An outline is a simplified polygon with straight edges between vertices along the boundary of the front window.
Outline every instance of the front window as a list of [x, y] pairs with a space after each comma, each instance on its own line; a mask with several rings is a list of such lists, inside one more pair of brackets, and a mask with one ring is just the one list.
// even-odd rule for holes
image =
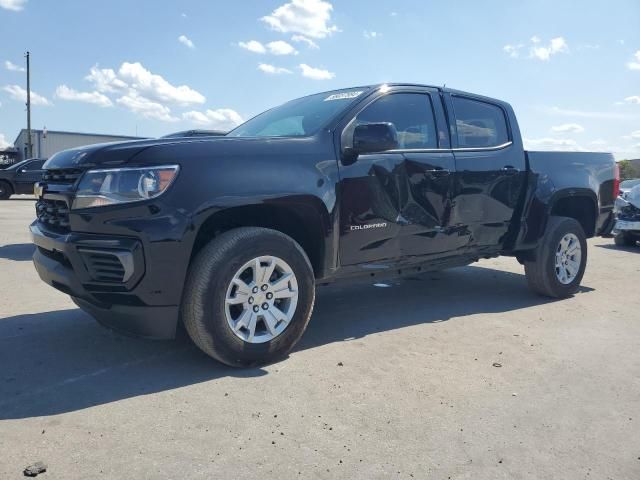
[[316, 94], [291, 101], [267, 111], [246, 122], [230, 132], [226, 136], [235, 137], [274, 137], [307, 136], [315, 134], [349, 106], [366, 91], [365, 87]]

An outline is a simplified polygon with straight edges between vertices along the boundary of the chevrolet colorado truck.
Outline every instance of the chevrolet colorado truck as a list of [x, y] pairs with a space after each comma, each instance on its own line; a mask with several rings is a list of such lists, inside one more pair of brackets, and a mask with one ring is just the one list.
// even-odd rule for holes
[[78, 306], [112, 329], [152, 338], [173, 338], [181, 321], [198, 348], [232, 367], [262, 364], [284, 357], [302, 336], [312, 313], [316, 285], [360, 277], [375, 278], [467, 265], [479, 259], [507, 255], [522, 263], [531, 290], [550, 297], [568, 297], [578, 290], [587, 262], [587, 239], [609, 229], [619, 182], [613, 157], [605, 153], [548, 153], [525, 151], [513, 108], [503, 101], [450, 89], [410, 84], [386, 84], [331, 91], [294, 100], [259, 115], [223, 136], [159, 139], [88, 146], [61, 152], [46, 161], [44, 179], [35, 186], [37, 218], [29, 228], [36, 246], [33, 261], [42, 281], [71, 296]]

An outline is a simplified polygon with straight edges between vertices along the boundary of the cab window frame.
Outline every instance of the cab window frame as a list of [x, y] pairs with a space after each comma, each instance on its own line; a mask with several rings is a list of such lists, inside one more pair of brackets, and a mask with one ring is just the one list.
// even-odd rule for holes
[[448, 151], [452, 149], [448, 146], [442, 147], [443, 142], [441, 136], [441, 126], [438, 121], [434, 98], [434, 92], [426, 90], [399, 89], [397, 90], [391, 90], [382, 94], [374, 96], [356, 107], [356, 110], [349, 113], [348, 117], [350, 118], [343, 127], [340, 136], [340, 148], [343, 153], [349, 146], [349, 140], [352, 140], [353, 132], [357, 123], [357, 119], [360, 114], [376, 102], [384, 98], [394, 95], [406, 94], [413, 95], [419, 95], [425, 97], [427, 109], [430, 109], [430, 117], [432, 121], [434, 136], [436, 147], [400, 148], [379, 152], [383, 153], [420, 152]]
[[[513, 145], [513, 136], [508, 113], [504, 107], [497, 103], [467, 95], [451, 93], [447, 108], [450, 104], [451, 112], [449, 113], [450, 123], [450, 132], [452, 144], [455, 145], [451, 150], [468, 151], [499, 150]], [[498, 109], [502, 114], [505, 125], [505, 130], [507, 137], [505, 142], [491, 146], [475, 146], [473, 147], [461, 146], [459, 140], [457, 123], [458, 117], [456, 113], [455, 103], [455, 99], [461, 99], [490, 106]]]

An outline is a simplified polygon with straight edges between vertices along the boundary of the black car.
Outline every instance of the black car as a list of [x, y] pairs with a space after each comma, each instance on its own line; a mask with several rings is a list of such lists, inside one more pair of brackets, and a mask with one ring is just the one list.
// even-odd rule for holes
[[450, 89], [409, 84], [392, 84], [351, 88], [308, 96], [269, 110], [221, 137], [170, 138], [83, 147], [58, 153], [47, 162], [31, 233], [37, 247], [33, 261], [42, 280], [66, 294], [104, 325], [151, 338], [171, 338], [182, 321], [193, 340], [204, 352], [229, 365], [242, 366], [263, 363], [285, 356], [303, 334], [311, 316], [316, 285], [342, 280], [402, 275], [469, 264], [477, 260], [502, 255], [515, 257], [524, 267], [530, 288], [541, 295], [562, 298], [577, 292], [586, 266], [587, 239], [609, 229], [618, 182], [611, 153], [525, 152], [514, 110], [506, 102]]
[[43, 165], [46, 160], [42, 159], [32, 158], [16, 163], [5, 169], [0, 170], [0, 200], [4, 200], [9, 199], [12, 194], [32, 194], [34, 190], [34, 185], [37, 181], [41, 180], [44, 172]]

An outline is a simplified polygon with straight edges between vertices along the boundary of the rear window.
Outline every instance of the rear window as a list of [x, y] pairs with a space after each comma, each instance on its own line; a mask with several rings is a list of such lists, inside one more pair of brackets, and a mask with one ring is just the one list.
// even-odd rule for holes
[[509, 139], [507, 124], [503, 110], [498, 106], [483, 102], [460, 97], [453, 96], [453, 104], [455, 113], [458, 147], [463, 148], [477, 148], [494, 147], [507, 143]]

